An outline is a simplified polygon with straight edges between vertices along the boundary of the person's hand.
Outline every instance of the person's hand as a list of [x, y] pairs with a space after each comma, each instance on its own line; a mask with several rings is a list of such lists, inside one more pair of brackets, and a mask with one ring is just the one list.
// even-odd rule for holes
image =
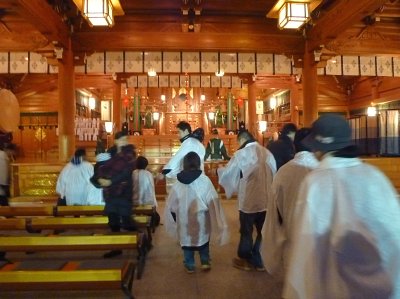
[[113, 182], [109, 179], [100, 178], [99, 177], [98, 182], [102, 187], [109, 187], [112, 183]]

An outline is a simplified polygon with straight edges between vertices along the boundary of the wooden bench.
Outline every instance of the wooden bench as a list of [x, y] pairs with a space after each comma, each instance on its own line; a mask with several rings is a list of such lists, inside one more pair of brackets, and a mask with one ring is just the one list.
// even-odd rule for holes
[[[19, 262], [3, 265], [0, 269], [0, 290], [45, 289], [51, 288], [58, 289], [121, 288], [128, 298], [133, 298], [131, 292], [136, 264], [132, 261], [126, 261], [121, 264], [111, 260], [89, 260], [85, 261], [61, 261], [63, 265], [54, 269], [42, 269], [43, 261], [37, 262], [37, 268], [18, 269], [18, 265], [22, 265], [27, 262]], [[124, 249], [135, 249], [140, 247], [141, 237], [137, 234], [111, 234], [113, 235], [69, 236], [14, 236], [0, 237], [0, 251], [6, 252], [47, 251], [117, 250]]]
[[[87, 216], [95, 216], [104, 214], [104, 206], [98, 205], [92, 206], [57, 206], [55, 209], [55, 216], [72, 216], [76, 217]], [[134, 215], [145, 215], [153, 217], [154, 213], [156, 212], [155, 208], [151, 205], [139, 205], [133, 207], [133, 211]], [[155, 230], [155, 225], [153, 219], [151, 219], [150, 224], [153, 234]]]
[[30, 207], [26, 206], [17, 207], [7, 206], [0, 206], [0, 216], [5, 217], [19, 217], [36, 216], [53, 216], [55, 212], [54, 211], [54, 206], [34, 206]]

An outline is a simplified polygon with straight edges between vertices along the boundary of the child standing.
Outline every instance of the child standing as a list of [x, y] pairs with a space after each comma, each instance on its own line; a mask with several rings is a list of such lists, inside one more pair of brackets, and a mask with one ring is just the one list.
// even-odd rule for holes
[[184, 254], [184, 263], [187, 273], [194, 273], [195, 269], [194, 251], [199, 251], [202, 270], [206, 271], [211, 269], [209, 249], [210, 235], [221, 245], [226, 244], [228, 240], [228, 232], [224, 214], [219, 202], [218, 195], [210, 179], [200, 170], [201, 162], [199, 155], [194, 152], [190, 152], [184, 156], [183, 163], [183, 169], [177, 176], [177, 181], [172, 187], [168, 197], [165, 212], [165, 225], [167, 232], [171, 235], [178, 237]]
[[136, 161], [136, 169], [132, 172], [133, 188], [133, 205], [151, 205], [157, 208], [157, 203], [155, 195], [155, 191], [154, 180], [153, 175], [146, 169], [148, 165], [148, 161], [144, 156], [139, 156]]

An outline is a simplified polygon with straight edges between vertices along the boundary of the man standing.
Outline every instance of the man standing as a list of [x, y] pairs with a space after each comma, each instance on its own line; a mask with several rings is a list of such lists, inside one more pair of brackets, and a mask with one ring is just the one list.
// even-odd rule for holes
[[290, 160], [294, 158], [295, 152], [293, 142], [295, 134], [297, 130], [296, 124], [289, 123], [284, 125], [279, 135], [278, 140], [274, 141], [267, 145], [268, 150], [273, 154], [277, 165], [277, 169], [278, 169]]
[[207, 160], [210, 156], [211, 160], [219, 160], [223, 159], [226, 160], [230, 160], [230, 158], [227, 153], [226, 148], [222, 140], [219, 138], [217, 129], [213, 129], [211, 133], [215, 136], [214, 137], [210, 139], [207, 145], [206, 149], [206, 153], [204, 159], [205, 160]]
[[[257, 143], [252, 135], [247, 131], [241, 131], [237, 137], [240, 147], [226, 166], [218, 169], [219, 180], [219, 184], [223, 186], [229, 199], [234, 193], [238, 194], [240, 229], [240, 240], [237, 252], [238, 257], [233, 260], [234, 267], [244, 270], [250, 270], [255, 269], [259, 271], [265, 271], [264, 265], [260, 253], [260, 249], [262, 238], [262, 229], [266, 215], [267, 204], [270, 199], [270, 190], [274, 174], [276, 173], [276, 163], [274, 157], [268, 150]], [[253, 244], [253, 225], [258, 233]]]
[[201, 170], [204, 170], [204, 163], [205, 149], [202, 143], [196, 138], [192, 134], [191, 127], [189, 123], [185, 121], [182, 121], [177, 124], [178, 133], [181, 143], [182, 143], [179, 149], [175, 154], [164, 167], [161, 173], [168, 178], [175, 179], [177, 175], [183, 168], [183, 159], [186, 154], [192, 151], [198, 154], [201, 159]]
[[[133, 146], [128, 143], [127, 137], [124, 132], [119, 132], [115, 134], [116, 154], [103, 165], [99, 168], [98, 177], [98, 182], [103, 189], [103, 193], [105, 202], [105, 213], [108, 217], [109, 225], [112, 232], [119, 232], [123, 228], [127, 230], [136, 230], [132, 218], [132, 210], [133, 206], [132, 199], [132, 173], [134, 169], [136, 154]], [[122, 253], [120, 250], [114, 250], [104, 255], [105, 258], [113, 257]]]
[[351, 130], [349, 124], [342, 116], [330, 114], [322, 116], [312, 124], [312, 133], [304, 139], [303, 143], [311, 148], [320, 162], [319, 166], [307, 175], [301, 185], [292, 220], [292, 235], [289, 251], [289, 265], [285, 280], [283, 298], [400, 298], [400, 207], [396, 191], [385, 175], [375, 167], [360, 160], [357, 156], [357, 147], [351, 144]]

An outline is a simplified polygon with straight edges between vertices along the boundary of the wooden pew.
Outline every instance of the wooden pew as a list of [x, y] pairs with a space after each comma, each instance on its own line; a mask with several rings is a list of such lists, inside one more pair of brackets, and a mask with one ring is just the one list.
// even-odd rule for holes
[[[72, 216], [76, 217], [87, 216], [92, 216], [103, 215], [104, 206], [98, 205], [94, 206], [57, 206], [55, 209], [55, 216]], [[133, 211], [134, 215], [145, 215], [153, 217], [156, 210], [152, 205], [139, 205], [133, 207]], [[153, 219], [151, 219], [150, 224], [151, 232], [155, 233], [155, 225]]]
[[[135, 263], [132, 261], [127, 261], [120, 265], [116, 266], [115, 261], [103, 260], [99, 261], [91, 260], [85, 261], [66, 261], [63, 266], [57, 269], [44, 270], [41, 266], [44, 262], [37, 263], [39, 269], [17, 269], [18, 265], [25, 263], [19, 262], [5, 265], [0, 268], [0, 290], [45, 289], [51, 288], [58, 289], [121, 288], [128, 298], [133, 298], [131, 291], [135, 269]], [[136, 249], [140, 247], [141, 237], [137, 234], [114, 234], [110, 235], [74, 236], [56, 236], [52, 237], [44, 236], [16, 236], [0, 237], [0, 251], [8, 252], [15, 251], [53, 251], [102, 250]]]
[[22, 218], [8, 218], [6, 219], [0, 219], [0, 231], [15, 230], [26, 230], [27, 226], [26, 225], [26, 219]]
[[[105, 216], [93, 216], [91, 217], [81, 217], [77, 218], [73, 217], [57, 217], [35, 218], [30, 219], [27, 230], [32, 232], [44, 230], [63, 230], [80, 229], [84, 230], [89, 229], [108, 229], [108, 218]], [[138, 247], [139, 257], [139, 265], [137, 275], [138, 279], [140, 279], [143, 273], [147, 251], [152, 247], [152, 240], [151, 231], [149, 231], [149, 224], [151, 220], [149, 216], [133, 216], [133, 220], [138, 227], [143, 227], [147, 229], [147, 234], [140, 247]]]
[[19, 216], [23, 217], [32, 216], [53, 216], [54, 214], [54, 206], [34, 206], [30, 207], [26, 206], [20, 207], [4, 206], [0, 206], [0, 216], [5, 217], [15, 217]]

